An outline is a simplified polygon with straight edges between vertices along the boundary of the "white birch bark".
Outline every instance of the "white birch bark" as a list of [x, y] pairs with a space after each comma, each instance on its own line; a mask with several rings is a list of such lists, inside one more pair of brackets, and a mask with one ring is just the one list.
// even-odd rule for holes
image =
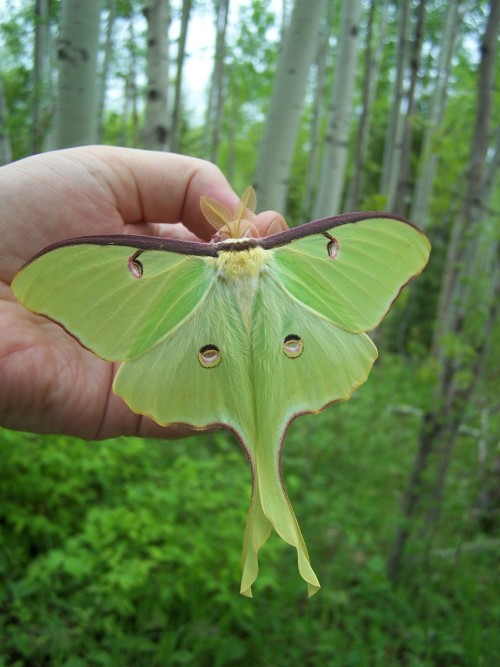
[[361, 10], [361, 0], [351, 0], [342, 2], [341, 29], [338, 54], [335, 66], [335, 72], [329, 114], [329, 120], [321, 169], [319, 190], [314, 211], [314, 217], [318, 218], [328, 215], [334, 215], [340, 211], [347, 160], [350, 123], [352, 116], [352, 104], [356, 75], [358, 48], [359, 23]]
[[57, 56], [59, 67], [58, 89], [54, 140], [57, 148], [61, 148], [96, 143], [97, 121], [96, 107], [97, 97], [97, 62], [101, 0], [63, 0], [61, 10], [60, 35], [57, 46]]
[[145, 114], [143, 133], [144, 148], [154, 150], [167, 150], [169, 144], [168, 99], [169, 75], [168, 40], [169, 0], [149, 0], [144, 10], [147, 21], [147, 88]]
[[462, 16], [459, 9], [464, 0], [450, 0], [447, 6], [436, 75], [433, 92], [431, 96], [429, 115], [422, 142], [421, 156], [419, 162], [419, 170], [413, 196], [409, 218], [422, 229], [428, 225], [427, 214], [437, 166], [437, 152], [433, 149], [434, 137], [442, 122], [446, 106], [447, 86], [454, 52]]
[[316, 48], [316, 43], [319, 24], [324, 8], [324, 0], [316, 0], [313, 4], [306, 0], [296, 0], [289, 25], [285, 32], [284, 43], [279, 56], [276, 75], [262, 139], [254, 181], [260, 209], [272, 209], [284, 211], [290, 171], [298, 128], [305, 98], [307, 80]]

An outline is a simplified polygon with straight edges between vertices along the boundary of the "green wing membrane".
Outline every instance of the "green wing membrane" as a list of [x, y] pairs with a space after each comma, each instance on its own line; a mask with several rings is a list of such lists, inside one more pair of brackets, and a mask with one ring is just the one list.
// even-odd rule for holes
[[[209, 292], [182, 326], [172, 331], [148, 352], [123, 364], [116, 377], [114, 389], [136, 412], [149, 415], [162, 424], [181, 422], [202, 428], [215, 424], [224, 424], [236, 433], [246, 450], [252, 466], [253, 478], [253, 493], [245, 535], [241, 592], [249, 596], [258, 571], [257, 553], [273, 529], [286, 541], [297, 548], [299, 569], [312, 595], [320, 586], [310, 565], [306, 547], [285, 490], [281, 474], [281, 445], [289, 422], [299, 413], [319, 411], [331, 402], [348, 398], [354, 389], [364, 382], [377, 355], [375, 347], [367, 336], [346, 332], [287, 297], [271, 271], [262, 276], [255, 298], [251, 330], [247, 331], [241, 317], [237, 294], [224, 280], [216, 280]], [[204, 368], [198, 361], [198, 351], [210, 343], [220, 350], [221, 363], [213, 368]], [[292, 333], [299, 335], [304, 344], [303, 354], [296, 358], [288, 358], [283, 351], [284, 339]]]
[[143, 267], [143, 277], [136, 277], [128, 266], [135, 250], [127, 246], [80, 244], [60, 247], [43, 254], [23, 268], [14, 279], [12, 286], [15, 296], [30, 310], [59, 322], [84, 345], [103, 358], [114, 361], [121, 361], [138, 355], [154, 346], [170, 329], [176, 326], [190, 313], [206, 292], [211, 274], [207, 273], [207, 261], [202, 258], [170, 252], [150, 250], [141, 253], [137, 259]]
[[[144, 353], [122, 364], [115, 379], [114, 390], [138, 413], [148, 415], [161, 424], [184, 423], [201, 429], [213, 424], [225, 424], [237, 431], [244, 440], [252, 435], [247, 425], [253, 421], [252, 400], [251, 355], [246, 331], [231, 291], [222, 281], [215, 281], [204, 297], [180, 326], [174, 328], [156, 345]], [[199, 360], [199, 352], [205, 345], [215, 345], [220, 350], [221, 363], [213, 368], [203, 367]]]
[[[319, 583], [311, 566], [303, 538], [285, 489], [281, 467], [281, 448], [288, 424], [299, 414], [319, 411], [332, 402], [348, 399], [354, 390], [365, 381], [377, 355], [376, 349], [368, 336], [346, 332], [287, 296], [271, 271], [262, 277], [261, 288], [256, 296], [252, 329], [252, 363], [253, 385], [259, 389], [254, 392], [255, 418], [255, 435], [250, 453], [253, 469], [253, 495], [246, 529], [241, 593], [251, 594], [250, 587], [258, 573], [257, 554], [272, 528], [287, 542], [296, 548], [300, 574], [307, 583], [309, 595], [313, 595], [319, 588]], [[303, 342], [303, 352], [293, 359], [284, 354], [285, 340], [292, 334]]]
[[[387, 312], [403, 286], [425, 267], [430, 251], [430, 244], [425, 235], [411, 225], [392, 218], [373, 218], [333, 228], [327, 232], [330, 238], [322, 234], [307, 236], [276, 250], [274, 255], [277, 272], [282, 283], [292, 296], [346, 330], [355, 332], [368, 331], [376, 327]], [[331, 258], [327, 249], [332, 238], [335, 257]]]
[[[382, 319], [403, 286], [426, 265], [430, 247], [426, 237], [410, 225], [392, 218], [372, 218], [334, 227], [325, 232], [306, 235], [274, 249], [217, 245], [212, 256], [192, 255], [172, 241], [167, 249], [134, 250], [130, 245], [87, 243], [60, 246], [41, 254], [19, 272], [12, 285], [15, 296], [31, 310], [59, 322], [91, 350], [106, 359], [123, 362], [115, 378], [114, 389], [135, 412], [149, 416], [160, 424], [184, 423], [200, 429], [223, 424], [236, 434], [248, 454], [252, 469], [252, 494], [244, 538], [241, 592], [248, 596], [258, 573], [258, 553], [273, 529], [297, 550], [298, 567], [311, 595], [320, 589], [302, 535], [285, 489], [281, 467], [281, 449], [288, 425], [299, 414], [319, 411], [333, 401], [346, 400], [366, 379], [378, 353], [366, 333]], [[217, 363], [206, 363], [203, 352], [214, 352]]]

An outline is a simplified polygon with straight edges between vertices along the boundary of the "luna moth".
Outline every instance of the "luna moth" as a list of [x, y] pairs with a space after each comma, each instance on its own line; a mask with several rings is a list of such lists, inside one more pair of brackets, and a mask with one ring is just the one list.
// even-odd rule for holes
[[426, 236], [405, 219], [378, 212], [350, 213], [318, 220], [263, 238], [247, 237], [256, 196], [248, 188], [235, 212], [208, 197], [202, 198], [201, 206], [206, 218], [219, 230], [211, 244], [132, 235], [78, 237], [44, 248], [19, 271], [11, 285], [15, 295], [28, 309], [58, 322], [90, 350], [106, 360], [122, 362], [112, 387], [134, 412], [148, 416], [160, 424], [184, 424], [200, 430], [222, 425], [234, 433], [248, 456], [252, 473], [252, 492], [243, 545], [241, 593], [249, 597], [258, 573], [258, 554], [273, 529], [297, 551], [298, 568], [312, 596], [320, 587], [286, 491], [280, 466], [283, 443], [289, 423], [300, 414], [319, 412], [333, 402], [346, 400], [366, 379], [378, 353], [367, 333], [382, 320], [403, 287], [424, 268], [431, 248]]

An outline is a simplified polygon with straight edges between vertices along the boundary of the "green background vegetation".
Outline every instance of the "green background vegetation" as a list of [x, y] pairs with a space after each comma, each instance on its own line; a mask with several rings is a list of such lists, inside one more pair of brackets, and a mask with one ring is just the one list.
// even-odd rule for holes
[[296, 570], [295, 551], [274, 536], [262, 551], [261, 570], [252, 601], [238, 595], [241, 545], [250, 489], [250, 473], [243, 453], [232, 438], [222, 432], [181, 441], [161, 442], [132, 438], [90, 443], [76, 439], [1, 432], [2, 482], [0, 489], [1, 665], [105, 666], [220, 665], [409, 666], [477, 667], [494, 665], [500, 653], [497, 552], [480, 546], [489, 529], [478, 509], [482, 478], [478, 464], [478, 438], [474, 432], [461, 436], [448, 483], [447, 501], [433, 545], [421, 544], [422, 558], [407, 567], [398, 587], [391, 584], [386, 574], [385, 556], [398, 518], [400, 497], [415, 450], [419, 425], [418, 409], [424, 409], [428, 394], [424, 371], [387, 354], [349, 402], [332, 406], [320, 415], [304, 417], [292, 424], [284, 449], [284, 475], [323, 589], [310, 600]]
[[[250, 493], [250, 472], [244, 454], [231, 436], [221, 432], [180, 441], [162, 442], [132, 438], [96, 442], [0, 430], [0, 667], [167, 667], [171, 666], [312, 667], [495, 667], [500, 657], [499, 476], [499, 411], [500, 323], [491, 316], [492, 331], [487, 339], [484, 314], [493, 305], [475, 296], [486, 293], [491, 274], [466, 276], [464, 283], [471, 288], [461, 330], [451, 330], [439, 342], [439, 355], [431, 352], [437, 303], [450, 240], [465, 191], [477, 101], [477, 69], [489, 2], [465, 2], [443, 120], [435, 130], [432, 147], [440, 158], [425, 227], [433, 246], [431, 262], [411, 290], [406, 290], [376, 339], [382, 355], [368, 381], [349, 401], [292, 423], [284, 446], [283, 475], [323, 589], [309, 601], [295, 564], [296, 552], [274, 536], [263, 549], [252, 601], [239, 595], [241, 548]], [[239, 193], [252, 181], [279, 51], [279, 19], [263, 0], [244, 2], [226, 46], [224, 115], [216, 161]], [[397, 583], [387, 575], [387, 562], [395, 532], [401, 525], [401, 505], [421, 440], [424, 417], [441, 408], [436, 398], [439, 374], [452, 378], [453, 389], [468, 389], [449, 422], [459, 435], [445, 432], [437, 447], [454, 442], [439, 521], [426, 524], [426, 494], [408, 528], [412, 534]], [[33, 101], [43, 100], [44, 138], [49, 146], [53, 92], [33, 88], [33, 2], [8, 2], [0, 29], [0, 71], [5, 101], [2, 130], [8, 135], [13, 160], [32, 153]], [[394, 2], [387, 3], [391, 13], [372, 118], [360, 209], [383, 208], [386, 198], [379, 188], [387, 120], [392, 100], [397, 34]], [[324, 81], [311, 80], [290, 174], [286, 216], [289, 225], [303, 222], [310, 167], [313, 90], [320, 83], [331, 89], [342, 2], [337, 1]], [[416, 180], [431, 99], [446, 1], [428, 0], [423, 54], [415, 112], [412, 119], [411, 186]], [[126, 26], [140, 22], [143, 3], [119, 0], [116, 39], [108, 85], [116, 91], [132, 74], [144, 73], [146, 52], [144, 22], [132, 49]], [[139, 146], [142, 105], [137, 118], [108, 105], [103, 122], [103, 143]], [[184, 99], [179, 143], [182, 153], [206, 157], [207, 135], [202, 115]], [[477, 234], [489, 248], [498, 247], [500, 198], [498, 177], [482, 219], [465, 234], [464, 246]], [[353, 117], [359, 113], [365, 53], [362, 39]], [[353, 174], [357, 124], [352, 124], [346, 185]], [[500, 89], [495, 85], [491, 127], [500, 123]], [[213, 22], [213, 4], [199, 1], [193, 7]], [[52, 32], [56, 34], [60, 2], [50, 2]], [[321, 132], [325, 131], [329, 92], [322, 101]], [[362, 38], [366, 31], [367, 2], [363, 5]], [[442, 371], [450, 360], [456, 363], [448, 375]], [[143, 101], [145, 84], [134, 90]], [[173, 3], [176, 19], [182, 3]]]

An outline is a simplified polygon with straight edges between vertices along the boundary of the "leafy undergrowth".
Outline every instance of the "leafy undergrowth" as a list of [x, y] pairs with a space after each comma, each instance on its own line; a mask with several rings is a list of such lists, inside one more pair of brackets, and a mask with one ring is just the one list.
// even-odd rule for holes
[[448, 485], [445, 515], [425, 566], [408, 573], [398, 588], [391, 586], [385, 572], [385, 560], [399, 512], [399, 503], [416, 447], [420, 416], [412, 409], [424, 406], [427, 389], [414, 370], [388, 358], [349, 402], [331, 407], [321, 415], [302, 417], [291, 426], [284, 448], [284, 477], [323, 589], [311, 601], [297, 572], [294, 551], [274, 536], [263, 550], [253, 601], [238, 595], [242, 538], [250, 490], [250, 473], [244, 456], [230, 436], [221, 433], [174, 442], [124, 439], [95, 443], [61, 437], [44, 437], [1, 431], [0, 544], [0, 665], [72, 667], [258, 666], [419, 667], [476, 667], [493, 665], [500, 654], [498, 572], [494, 550], [461, 549], [462, 543], [481, 537], [471, 516], [478, 493], [477, 448], [474, 439], [461, 439]]

